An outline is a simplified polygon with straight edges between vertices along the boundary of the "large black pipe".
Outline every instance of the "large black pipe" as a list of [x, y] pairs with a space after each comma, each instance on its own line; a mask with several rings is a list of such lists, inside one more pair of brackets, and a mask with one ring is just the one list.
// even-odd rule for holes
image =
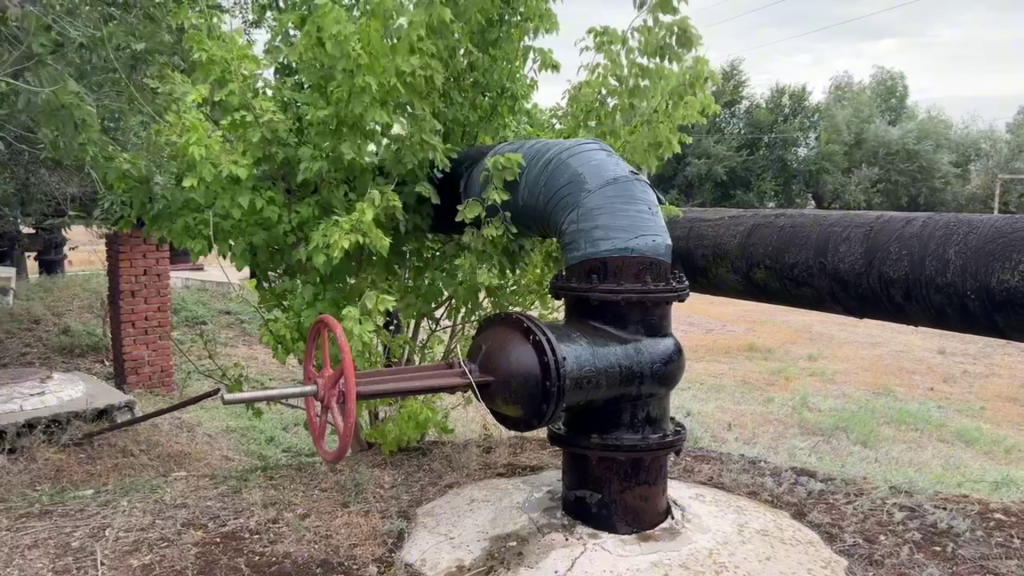
[[[519, 234], [558, 239], [567, 266], [551, 285], [552, 295], [566, 300], [564, 324], [545, 323], [525, 314], [497, 314], [482, 323], [470, 347], [467, 358], [494, 381], [480, 390], [481, 398], [501, 425], [521, 432], [549, 426], [549, 440], [563, 451], [562, 511], [592, 528], [620, 534], [649, 530], [661, 524], [670, 514], [667, 486], [668, 456], [684, 444], [685, 430], [671, 420], [669, 396], [684, 371], [683, 351], [671, 330], [671, 304], [687, 295], [685, 282], [671, 274], [671, 243], [654, 188], [602, 141], [582, 140], [524, 140], [462, 151], [435, 181], [440, 202], [434, 207], [432, 229], [436, 232], [460, 232], [462, 224], [455, 222], [459, 204], [488, 197], [489, 185], [488, 162], [502, 154], [517, 154], [523, 161], [517, 178], [503, 186], [509, 195], [499, 209], [508, 212]], [[499, 207], [490, 205], [487, 216], [498, 216]]]
[[684, 271], [694, 292], [1024, 342], [1024, 216], [781, 210], [685, 209], [683, 216], [668, 221], [673, 248], [673, 268]]

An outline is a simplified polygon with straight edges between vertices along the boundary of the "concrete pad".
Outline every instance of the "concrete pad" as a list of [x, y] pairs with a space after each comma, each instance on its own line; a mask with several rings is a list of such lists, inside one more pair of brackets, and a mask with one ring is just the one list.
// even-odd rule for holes
[[560, 503], [560, 471], [551, 471], [529, 477], [488, 480], [461, 488], [419, 509], [413, 526], [401, 554], [401, 561], [425, 576], [563, 576], [570, 573], [574, 576], [674, 576], [708, 574], [727, 576], [840, 576], [845, 574], [846, 561], [831, 551], [816, 534], [784, 513], [748, 499], [703, 486], [670, 480], [669, 492], [674, 504], [673, 517], [654, 530], [631, 536], [612, 535], [588, 528], [562, 515]]
[[98, 418], [121, 419], [137, 414], [137, 404], [135, 399], [115, 389], [95, 377], [80, 372], [56, 373], [43, 372], [27, 379], [17, 378], [18, 381], [0, 385], [0, 436], [12, 437], [23, 428], [33, 429], [57, 423], [64, 423], [70, 420], [94, 420]]
[[249, 272], [247, 267], [239, 271], [229, 264], [222, 269], [218, 264], [208, 264], [204, 270], [191, 270], [171, 271], [171, 288], [181, 288], [196, 287], [215, 290], [219, 289], [232, 290], [237, 286], [249, 280]]
[[13, 307], [14, 299], [14, 295], [16, 287], [16, 268], [12, 267], [6, 267], [0, 266], [0, 307]]

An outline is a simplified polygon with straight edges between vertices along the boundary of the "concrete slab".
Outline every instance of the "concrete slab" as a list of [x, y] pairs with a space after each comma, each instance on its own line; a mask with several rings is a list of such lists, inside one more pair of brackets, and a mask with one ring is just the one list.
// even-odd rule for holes
[[560, 508], [561, 472], [551, 471], [529, 477], [489, 480], [458, 489], [418, 510], [410, 535], [402, 551], [401, 561], [425, 576], [563, 576], [570, 573], [574, 576], [679, 576], [683, 575], [838, 576], [845, 574], [846, 561], [831, 551], [816, 534], [784, 513], [747, 499], [703, 486], [671, 481], [668, 491], [674, 502], [674, 517], [653, 531], [631, 536], [612, 535], [584, 527], [563, 515]]
[[249, 273], [247, 267], [241, 271], [236, 270], [230, 265], [225, 265], [224, 270], [218, 264], [207, 264], [204, 270], [193, 270], [171, 271], [171, 287], [198, 287], [208, 289], [217, 289], [232, 290], [234, 285], [239, 285], [249, 279]]
[[16, 268], [10, 267], [0, 266], [0, 307], [13, 307], [14, 299], [14, 295], [16, 287]]
[[0, 385], [0, 437], [14, 437], [21, 431], [58, 426], [72, 420], [119, 419], [130, 417], [138, 412], [136, 400], [90, 375], [78, 372], [62, 373], [56, 372], [26, 380]]

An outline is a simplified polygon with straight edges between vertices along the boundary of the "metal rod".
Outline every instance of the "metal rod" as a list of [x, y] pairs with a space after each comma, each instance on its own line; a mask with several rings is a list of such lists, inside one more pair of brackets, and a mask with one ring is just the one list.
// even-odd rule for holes
[[364, 400], [378, 399], [391, 397], [412, 396], [440, 393], [450, 393], [468, 391], [472, 388], [469, 381], [465, 379], [447, 378], [434, 380], [421, 382], [396, 382], [365, 386], [361, 384], [357, 386], [357, 400]]
[[315, 396], [318, 390], [317, 385], [306, 385], [293, 387], [256, 390], [234, 393], [226, 393], [221, 396], [222, 405], [228, 405], [247, 404], [277, 400], [303, 398]]
[[418, 374], [452, 369], [453, 367], [445, 363], [437, 363], [435, 364], [415, 365], [365, 370], [356, 372], [357, 381], [385, 376], [403, 375]]
[[222, 391], [218, 388], [215, 388], [201, 394], [194, 396], [182, 401], [140, 416], [136, 417], [84, 434], [72, 443], [75, 444], [111, 432], [139, 424], [166, 414], [186, 408], [218, 395]]
[[465, 371], [460, 368], [448, 369], [421, 373], [407, 374], [383, 374], [372, 377], [367, 377], [361, 373], [356, 373], [357, 386], [402, 382], [415, 382], [431, 380], [448, 377], [460, 377], [465, 380]]

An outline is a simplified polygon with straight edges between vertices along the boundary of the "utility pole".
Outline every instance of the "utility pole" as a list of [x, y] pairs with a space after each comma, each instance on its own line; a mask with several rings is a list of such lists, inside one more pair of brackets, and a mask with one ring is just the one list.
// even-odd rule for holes
[[993, 214], [999, 214], [1000, 193], [1002, 180], [1019, 179], [1024, 179], [1024, 175], [999, 174], [996, 178], [996, 185], [994, 197], [994, 207]]

